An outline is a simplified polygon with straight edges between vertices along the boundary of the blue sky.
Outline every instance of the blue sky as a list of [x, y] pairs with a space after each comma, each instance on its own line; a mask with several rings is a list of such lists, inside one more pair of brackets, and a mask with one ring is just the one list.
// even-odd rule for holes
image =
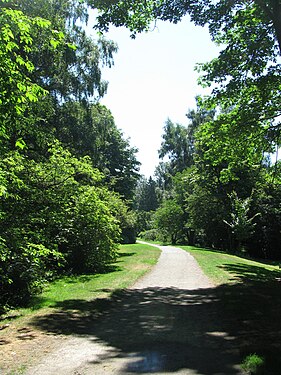
[[157, 151], [160, 147], [164, 124], [167, 118], [184, 125], [188, 123], [185, 115], [188, 110], [195, 107], [195, 95], [205, 93], [197, 84], [198, 75], [194, 70], [195, 64], [208, 61], [218, 55], [218, 48], [211, 41], [207, 29], [195, 26], [186, 18], [180, 23], [175, 25], [167, 22], [158, 22], [157, 27], [151, 32], [139, 34], [136, 39], [131, 39], [129, 31], [124, 28], [116, 28], [112, 27], [106, 36], [118, 43], [119, 50], [114, 59], [115, 63], [111, 69], [107, 68], [103, 69], [103, 78], [109, 81], [109, 87], [107, 93], [101, 102], [111, 110], [118, 128], [122, 130], [126, 138], [130, 138], [130, 145], [138, 148], [137, 158], [142, 164], [140, 172], [147, 177], [153, 174], [155, 167], [159, 162]]

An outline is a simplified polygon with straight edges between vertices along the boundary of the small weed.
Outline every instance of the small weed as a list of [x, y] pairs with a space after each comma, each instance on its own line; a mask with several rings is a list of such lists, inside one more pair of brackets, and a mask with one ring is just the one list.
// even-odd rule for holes
[[24, 374], [25, 370], [26, 370], [26, 366], [24, 365], [20, 366], [17, 370], [14, 370], [8, 373], [10, 374], [7, 375], [19, 375]]
[[264, 358], [256, 354], [249, 354], [244, 360], [241, 366], [243, 370], [249, 374], [262, 374], [263, 372], [264, 362]]

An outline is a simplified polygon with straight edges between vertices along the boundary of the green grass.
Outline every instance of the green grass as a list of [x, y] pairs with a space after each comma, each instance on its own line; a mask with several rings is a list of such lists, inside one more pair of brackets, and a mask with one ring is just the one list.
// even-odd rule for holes
[[140, 244], [134, 244], [132, 245], [121, 245], [119, 252], [119, 256], [116, 262], [110, 265], [107, 272], [102, 274], [73, 276], [63, 277], [49, 284], [41, 294], [32, 299], [29, 308], [23, 308], [8, 312], [9, 317], [1, 320], [1, 325], [7, 323], [14, 318], [18, 318], [28, 316], [36, 311], [55, 307], [66, 300], [92, 300], [98, 298], [104, 298], [110, 296], [115, 290], [129, 287], [140, 277], [145, 273], [156, 263], [160, 253], [160, 250], [152, 246]]
[[244, 371], [248, 374], [260, 374], [262, 373], [262, 369], [264, 365], [264, 358], [256, 354], [249, 354], [244, 360], [241, 366]]
[[241, 366], [248, 374], [258, 374], [279, 375], [281, 366], [281, 322], [280, 318], [281, 310], [281, 271], [278, 266], [259, 261], [251, 260], [217, 251], [185, 246], [181, 246], [193, 255], [204, 272], [216, 285], [211, 291], [220, 315], [219, 319], [225, 327], [224, 329], [237, 339], [241, 360]]
[[237, 256], [224, 253], [224, 252], [189, 246], [179, 246], [183, 249], [189, 252], [195, 258], [205, 274], [217, 285], [228, 283], [234, 283], [254, 279], [258, 280], [264, 278], [265, 274], [269, 276], [271, 271], [273, 277], [281, 277], [280, 268], [276, 265], [264, 264], [263, 262], [246, 259], [242, 257]]
[[[23, 329], [31, 330], [35, 336], [41, 335], [45, 328], [54, 334], [57, 331], [52, 331], [53, 325], [55, 323], [59, 329], [66, 334], [75, 331], [74, 322], [80, 319], [86, 325], [88, 315], [94, 314], [101, 310], [108, 308], [108, 304], [111, 296], [120, 290], [131, 286], [137, 279], [143, 275], [156, 263], [160, 253], [159, 249], [152, 246], [140, 244], [124, 245], [120, 247], [118, 260], [109, 266], [106, 273], [100, 274], [63, 277], [47, 285], [43, 293], [33, 298], [28, 308], [23, 308], [8, 312], [6, 317], [4, 316], [0, 317], [0, 338], [0, 344], [3, 343], [3, 348], [2, 356], [0, 360], [0, 373], [2, 373], [2, 369], [9, 369], [9, 375], [24, 373], [26, 365], [30, 364], [32, 355], [27, 357], [25, 356], [26, 350], [22, 346], [18, 339], [19, 332]], [[17, 343], [13, 348], [17, 353], [17, 357], [11, 358], [9, 352], [12, 349], [4, 343]], [[45, 319], [48, 322], [47, 327], [41, 327], [39, 323], [36, 326], [35, 322], [40, 322]], [[38, 331], [34, 334], [34, 330], [39, 329]], [[23, 357], [21, 354], [21, 349], [23, 352]]]

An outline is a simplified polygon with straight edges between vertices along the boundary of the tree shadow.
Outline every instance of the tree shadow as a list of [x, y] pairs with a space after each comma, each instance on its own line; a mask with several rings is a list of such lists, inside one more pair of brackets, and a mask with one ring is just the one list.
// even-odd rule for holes
[[22, 316], [22, 314], [17, 312], [12, 313], [10, 312], [8, 313], [4, 313], [1, 315], [0, 316], [0, 324], [4, 321], [11, 321], [16, 320]]
[[188, 251], [188, 249], [195, 250], [199, 250], [212, 253], [218, 253], [218, 254], [234, 256], [247, 260], [254, 261], [256, 261], [265, 265], [277, 266], [281, 266], [281, 262], [277, 260], [277, 261], [261, 258], [254, 258], [252, 257], [248, 254], [240, 251], [226, 252], [225, 250], [221, 250], [214, 248], [208, 247], [192, 246], [184, 244], [180, 244], [181, 247], [185, 247]]
[[137, 253], [133, 252], [127, 253], [129, 252], [126, 253], [118, 252], [118, 258], [121, 257], [119, 258], [126, 257], [130, 257], [136, 254]]
[[[45, 316], [35, 317], [32, 324], [48, 332], [56, 334], [76, 335], [88, 338], [93, 343], [101, 343], [109, 349], [87, 365], [94, 366], [123, 358], [127, 359], [122, 369], [122, 373], [146, 373], [167, 372], [171, 373], [186, 369], [192, 370], [199, 374], [207, 375], [224, 374], [240, 374], [239, 364], [248, 353], [262, 354], [266, 360], [265, 374], [275, 375], [280, 374], [280, 354], [281, 330], [280, 313], [281, 309], [280, 284], [272, 271], [256, 270], [254, 266], [224, 265], [232, 272], [240, 272], [241, 283], [194, 290], [189, 290], [174, 288], [152, 288], [121, 290], [114, 292], [110, 299], [98, 299], [93, 301], [71, 300], [57, 303], [57, 312]], [[244, 277], [252, 281], [244, 283]]]
[[271, 287], [276, 284], [276, 281], [280, 280], [281, 274], [281, 270], [270, 270], [260, 266], [248, 265], [243, 264], [245, 263], [236, 263], [234, 264], [224, 264], [219, 267], [232, 274], [234, 274], [238, 282], [242, 282], [248, 284], [255, 285], [256, 283], [260, 285], [261, 283], [265, 285], [266, 284]]

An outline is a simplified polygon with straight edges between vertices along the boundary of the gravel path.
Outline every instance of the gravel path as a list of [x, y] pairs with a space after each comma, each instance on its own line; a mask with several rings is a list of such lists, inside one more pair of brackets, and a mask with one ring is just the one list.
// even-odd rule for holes
[[137, 289], [151, 287], [159, 287], [168, 288], [172, 287], [190, 290], [201, 288], [213, 287], [213, 285], [201, 270], [196, 261], [188, 252], [182, 250], [182, 249], [169, 246], [158, 246], [162, 251], [157, 264], [150, 273], [145, 276], [132, 287]]
[[218, 310], [214, 293], [214, 286], [202, 272], [194, 258], [188, 253], [178, 248], [166, 246], [159, 246], [162, 252], [158, 262], [151, 272], [138, 281], [132, 288], [115, 294], [106, 312], [93, 319], [81, 318], [73, 321], [72, 336], [64, 340], [63, 345], [52, 352], [47, 354], [41, 363], [27, 371], [25, 375], [61, 375], [68, 374], [72, 375], [143, 374], [169, 374], [173, 373], [191, 375], [195, 374], [212, 375], [240, 374], [239, 365], [239, 354], [233, 337], [221, 327], [220, 314]]

